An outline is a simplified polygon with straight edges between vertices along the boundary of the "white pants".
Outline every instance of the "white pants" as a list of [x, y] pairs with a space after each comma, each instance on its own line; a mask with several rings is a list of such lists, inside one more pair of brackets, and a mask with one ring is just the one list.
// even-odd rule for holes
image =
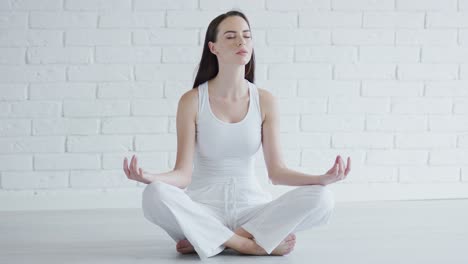
[[[191, 243], [202, 260], [218, 254], [225, 249], [224, 243], [234, 235], [235, 228], [241, 227], [253, 235], [257, 244], [269, 254], [290, 234], [316, 226], [329, 223], [334, 207], [333, 193], [325, 186], [315, 185], [300, 186], [286, 193], [270, 202], [252, 206], [246, 206], [238, 208], [235, 221], [231, 221], [223, 212], [222, 207], [196, 202], [187, 195], [183, 189], [161, 182], [155, 181], [144, 188], [142, 200], [142, 207], [145, 218], [164, 229], [175, 242], [186, 239]], [[234, 222], [234, 226], [226, 224]]]

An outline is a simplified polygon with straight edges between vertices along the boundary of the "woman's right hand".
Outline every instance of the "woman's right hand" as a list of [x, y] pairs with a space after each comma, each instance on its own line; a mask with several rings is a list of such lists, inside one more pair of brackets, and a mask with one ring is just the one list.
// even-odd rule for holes
[[128, 161], [126, 157], [125, 156], [123, 167], [123, 169], [128, 179], [133, 180], [147, 184], [151, 183], [152, 182], [149, 177], [148, 173], [144, 171], [140, 168], [138, 168], [137, 162], [137, 158], [134, 154], [131, 161], [130, 162], [130, 166], [128, 166]]

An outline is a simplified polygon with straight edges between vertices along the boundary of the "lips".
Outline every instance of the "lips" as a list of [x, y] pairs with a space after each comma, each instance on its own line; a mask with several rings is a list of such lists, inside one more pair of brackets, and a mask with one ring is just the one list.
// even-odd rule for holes
[[243, 49], [239, 51], [235, 54], [247, 54], [248, 53], [247, 50]]

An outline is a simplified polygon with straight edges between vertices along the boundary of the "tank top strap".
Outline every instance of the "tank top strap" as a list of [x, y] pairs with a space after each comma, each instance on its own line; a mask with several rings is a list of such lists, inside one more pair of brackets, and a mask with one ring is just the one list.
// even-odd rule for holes
[[208, 99], [206, 95], [207, 95], [206, 89], [207, 85], [207, 83], [205, 82], [201, 84], [199, 84], [198, 89], [198, 119], [200, 119], [201, 115], [205, 114], [204, 113], [204, 109]]
[[254, 102], [253, 102], [255, 106], [254, 109], [256, 110], [257, 114], [260, 118], [261, 121], [262, 119], [260, 105], [259, 93], [257, 88], [255, 84], [250, 82], [249, 83], [250, 87], [251, 87], [250, 91], [252, 92], [252, 97]]

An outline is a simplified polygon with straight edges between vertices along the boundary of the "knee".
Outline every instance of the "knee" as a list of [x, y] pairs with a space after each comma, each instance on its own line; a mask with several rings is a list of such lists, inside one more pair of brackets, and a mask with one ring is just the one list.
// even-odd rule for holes
[[167, 184], [158, 181], [154, 181], [146, 186], [143, 191], [142, 198], [142, 206], [145, 213], [149, 208], [153, 209], [158, 207], [160, 205], [170, 197], [170, 191], [167, 185]]
[[313, 208], [310, 209], [316, 209], [314, 208], [320, 207], [327, 211], [333, 211], [335, 206], [334, 194], [333, 193], [327, 186], [319, 185], [310, 185], [306, 186], [303, 186], [303, 190], [309, 198], [316, 202], [310, 204]]

